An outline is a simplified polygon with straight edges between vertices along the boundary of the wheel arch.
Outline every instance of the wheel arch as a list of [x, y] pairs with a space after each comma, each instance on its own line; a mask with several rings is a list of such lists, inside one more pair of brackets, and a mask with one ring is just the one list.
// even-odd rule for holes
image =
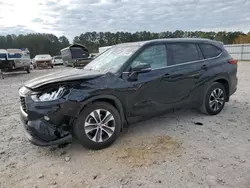
[[225, 76], [221, 76], [217, 77], [211, 80], [211, 83], [210, 81], [209, 85], [215, 82], [221, 83], [224, 87], [226, 91], [226, 97], [227, 95], [226, 100], [227, 103], [229, 101], [230, 93], [230, 83], [229, 79]]
[[78, 115], [83, 111], [86, 106], [92, 103], [99, 102], [104, 102], [108, 103], [117, 109], [120, 115], [122, 124], [122, 129], [124, 124], [127, 124], [127, 122], [126, 120], [124, 111], [123, 106], [119, 99], [116, 97], [112, 95], [97, 95], [99, 96], [95, 96], [90, 98], [83, 102], [82, 107], [78, 114]]

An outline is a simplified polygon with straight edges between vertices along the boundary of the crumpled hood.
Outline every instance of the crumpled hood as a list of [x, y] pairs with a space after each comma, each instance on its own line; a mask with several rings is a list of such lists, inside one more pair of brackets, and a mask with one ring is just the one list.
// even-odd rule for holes
[[58, 71], [54, 73], [45, 75], [31, 80], [25, 83], [25, 87], [32, 89], [35, 89], [39, 87], [43, 86], [47, 84], [58, 83], [66, 81], [71, 81], [85, 79], [89, 79], [101, 76], [104, 74], [96, 71], [72, 68], [73, 69], [69, 69], [62, 71]]

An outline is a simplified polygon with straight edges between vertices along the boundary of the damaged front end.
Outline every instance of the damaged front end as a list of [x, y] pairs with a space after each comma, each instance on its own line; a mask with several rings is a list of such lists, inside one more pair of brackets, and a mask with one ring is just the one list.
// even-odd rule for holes
[[72, 138], [71, 133], [71, 127], [70, 125], [76, 114], [77, 107], [75, 102], [71, 102], [65, 99], [69, 91], [67, 86], [59, 86], [54, 86], [51, 88], [44, 88], [40, 91], [31, 90], [24, 86], [19, 90], [20, 99], [21, 105], [21, 119], [25, 128], [26, 135], [31, 142], [36, 145], [41, 146], [57, 145], [66, 143], [71, 142]]

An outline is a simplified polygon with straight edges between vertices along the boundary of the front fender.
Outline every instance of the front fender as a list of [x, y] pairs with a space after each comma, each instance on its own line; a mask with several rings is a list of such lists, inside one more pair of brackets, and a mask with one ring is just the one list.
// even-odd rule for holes
[[94, 96], [85, 100], [82, 102], [81, 103], [81, 108], [78, 112], [78, 117], [80, 114], [88, 104], [93, 103], [95, 101], [99, 101], [112, 100], [116, 106], [115, 106], [117, 109], [120, 115], [122, 123], [125, 123], [126, 122], [125, 117], [123, 106], [119, 99], [115, 96], [111, 95], [98, 95]]

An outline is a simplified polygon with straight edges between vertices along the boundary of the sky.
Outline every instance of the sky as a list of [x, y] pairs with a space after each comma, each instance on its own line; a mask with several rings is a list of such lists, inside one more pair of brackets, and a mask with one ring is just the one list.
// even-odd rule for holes
[[210, 31], [242, 31], [246, 33], [250, 31], [250, 0], [0, 0], [0, 35], [13, 34], [24, 34], [34, 32], [39, 32], [52, 33], [58, 36], [64, 35], [71, 39], [75, 36], [88, 31], [111, 31], [109, 32], [124, 31], [133, 32], [146, 30], [156, 32], [182, 30], [189, 31], [195, 30]]

